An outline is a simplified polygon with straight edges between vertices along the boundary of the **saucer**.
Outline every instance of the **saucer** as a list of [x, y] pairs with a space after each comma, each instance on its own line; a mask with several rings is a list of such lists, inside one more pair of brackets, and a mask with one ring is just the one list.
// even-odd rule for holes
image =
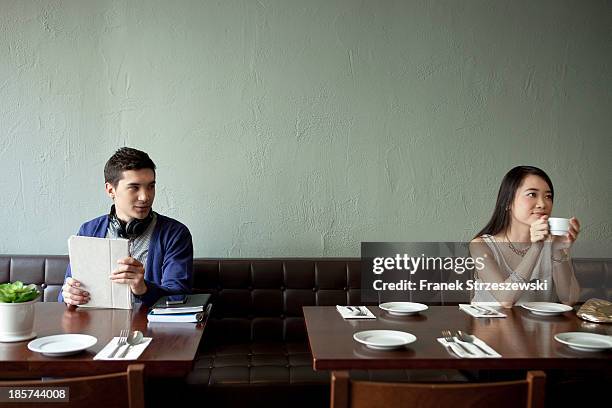
[[365, 345], [371, 349], [380, 350], [390, 350], [400, 348], [415, 341], [417, 337], [409, 333], [400, 331], [386, 330], [368, 330], [355, 333], [353, 336], [354, 340]]
[[36, 332], [32, 331], [31, 333], [23, 335], [6, 335], [0, 336], [0, 343], [5, 342], [19, 342], [32, 339], [33, 338], [37, 336]]
[[97, 343], [97, 338], [89, 335], [79, 334], [62, 334], [49, 336], [36, 339], [28, 343], [28, 349], [32, 351], [41, 353], [44, 355], [54, 357], [70, 355], [75, 354], [92, 346]]
[[557, 334], [554, 337], [557, 341], [566, 345], [571, 348], [579, 351], [594, 352], [612, 348], [612, 337], [600, 334], [581, 332], [566, 332]]
[[428, 306], [420, 303], [406, 302], [387, 302], [379, 305], [380, 309], [384, 310], [392, 315], [401, 316], [406, 316], [416, 314], [420, 312], [428, 309]]
[[573, 310], [571, 306], [559, 303], [539, 302], [529, 302], [519, 305], [522, 307], [537, 315], [546, 316], [552, 316], [561, 314]]

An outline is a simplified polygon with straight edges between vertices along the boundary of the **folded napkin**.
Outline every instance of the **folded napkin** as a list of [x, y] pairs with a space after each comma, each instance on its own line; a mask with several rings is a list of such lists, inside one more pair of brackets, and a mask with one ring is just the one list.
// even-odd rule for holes
[[[494, 308], [489, 306], [485, 306], [479, 305], [476, 306], [468, 304], [460, 304], [459, 307], [460, 309], [473, 317], [477, 317], [478, 318], [482, 317], [491, 318], [500, 318], [507, 317], [505, 313], [500, 312]], [[483, 309], [494, 313], [486, 313], [478, 309]]]
[[[367, 307], [363, 306], [350, 306], [350, 307], [337, 305], [336, 307], [341, 316], [345, 319], [376, 319], [376, 317]], [[357, 309], [360, 312], [356, 312]]]
[[[451, 349], [458, 357], [465, 358], [498, 358], [502, 356], [484, 342], [475, 336], [472, 336], [474, 340], [474, 344], [461, 341], [456, 337], [454, 337], [455, 342], [451, 343], [448, 342], [443, 338], [436, 339], [447, 349]], [[468, 354], [461, 346], [466, 348], [473, 354]], [[486, 353], [475, 345], [476, 344], [488, 352]], [[461, 343], [460, 347], [457, 343]]]
[[153, 338], [147, 337], [143, 338], [142, 342], [136, 345], [130, 347], [128, 352], [125, 357], [120, 358], [116, 356], [120, 356], [128, 345], [120, 347], [113, 357], [108, 357], [116, 347], [120, 337], [115, 337], [92, 359], [97, 360], [135, 360], [139, 358], [139, 357], [150, 343]]

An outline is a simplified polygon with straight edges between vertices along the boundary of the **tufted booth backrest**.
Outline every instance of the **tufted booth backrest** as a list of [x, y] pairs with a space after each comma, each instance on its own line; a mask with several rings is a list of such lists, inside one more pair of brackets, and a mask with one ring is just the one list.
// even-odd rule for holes
[[[302, 306], [317, 305], [360, 304], [361, 275], [359, 258], [257, 259], [221, 259], [195, 258], [194, 263], [194, 293], [213, 293], [213, 316], [210, 322], [212, 330], [207, 330], [207, 336], [222, 338], [223, 342], [266, 341], [301, 341], [305, 339], [305, 330], [302, 313]], [[43, 290], [43, 301], [55, 301], [62, 284], [68, 261], [68, 256], [52, 256], [4, 255], [0, 257], [0, 283], [17, 280], [36, 284]], [[612, 259], [578, 259], [573, 259], [575, 271], [582, 288], [581, 301], [595, 297], [605, 299], [612, 299]], [[432, 303], [454, 303], [454, 299], [444, 298], [444, 293], [432, 299]]]
[[573, 262], [575, 273], [581, 287], [581, 293], [580, 300], [585, 301], [592, 298], [596, 298], [608, 300], [612, 300], [612, 259], [590, 258], [574, 258]]
[[214, 301], [213, 318], [209, 322], [214, 328], [211, 334], [221, 336], [224, 342], [267, 341], [302, 341], [306, 338], [302, 310], [303, 306], [317, 305], [360, 304], [360, 260], [353, 258], [343, 259], [337, 258], [329, 259], [194, 259], [194, 291], [212, 293]]
[[56, 301], [62, 285], [68, 263], [68, 256], [46, 256], [16, 255], [0, 255], [0, 283], [19, 281], [29, 284], [33, 283], [37, 285], [43, 294], [42, 301]]

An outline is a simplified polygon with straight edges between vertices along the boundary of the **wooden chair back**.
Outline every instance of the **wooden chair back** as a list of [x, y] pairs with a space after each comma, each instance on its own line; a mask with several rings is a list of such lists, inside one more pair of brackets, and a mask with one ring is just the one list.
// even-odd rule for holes
[[529, 371], [525, 380], [484, 383], [450, 384], [394, 383], [351, 380], [347, 371], [332, 372], [331, 408], [356, 408], [401, 407], [442, 408], [446, 407], [459, 408], [486, 408], [490, 407], [501, 408], [516, 408], [520, 407], [535, 408], [543, 408], [545, 393], [545, 373], [541, 371]]
[[144, 408], [144, 364], [129, 365], [126, 372], [83, 377], [77, 377], [45, 381], [0, 381], [0, 387], [6, 387], [10, 389], [24, 389], [28, 387], [69, 387], [69, 402], [40, 402], [20, 400], [14, 407], [25, 408], [33, 407], [37, 408], [70, 407], [84, 407], [88, 408], [109, 407]]

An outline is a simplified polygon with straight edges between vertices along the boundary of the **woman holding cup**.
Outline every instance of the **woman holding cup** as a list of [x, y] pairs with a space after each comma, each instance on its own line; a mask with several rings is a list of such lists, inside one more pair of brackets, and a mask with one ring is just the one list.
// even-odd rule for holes
[[548, 224], [553, 206], [554, 190], [551, 180], [545, 172], [538, 168], [530, 166], [519, 166], [510, 170], [504, 177], [500, 186], [494, 212], [489, 222], [470, 243], [470, 250], [472, 257], [483, 257], [484, 268], [477, 271], [476, 282], [507, 283], [540, 283], [537, 290], [480, 290], [475, 292], [472, 302], [492, 304], [500, 304], [505, 307], [532, 301], [560, 301], [571, 306], [578, 300], [580, 289], [574, 273], [569, 251], [579, 234], [580, 224], [576, 218], [550, 220], [553, 228]]

